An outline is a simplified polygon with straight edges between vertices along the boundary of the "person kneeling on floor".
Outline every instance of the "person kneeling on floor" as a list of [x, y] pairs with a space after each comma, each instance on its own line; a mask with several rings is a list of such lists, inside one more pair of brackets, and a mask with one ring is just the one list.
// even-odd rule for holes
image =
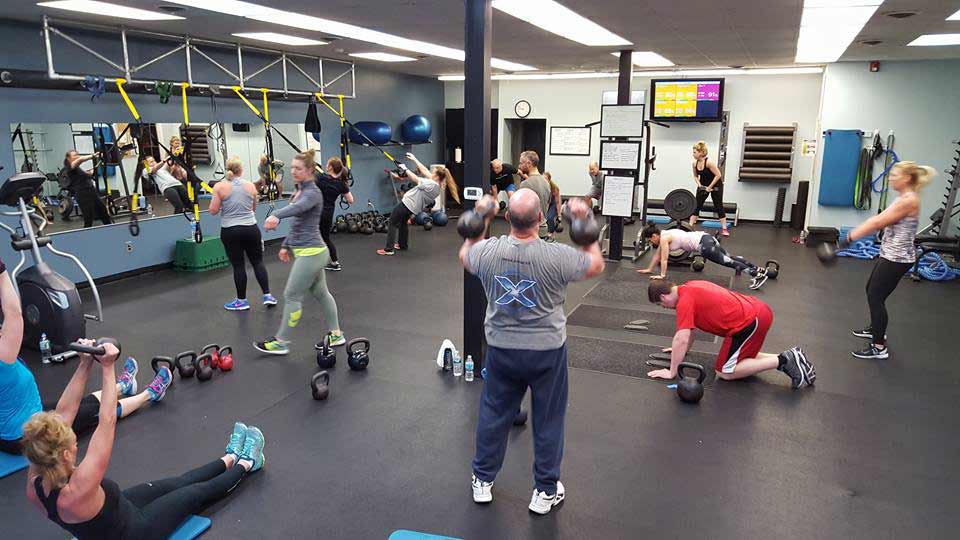
[[652, 378], [671, 379], [677, 377], [677, 369], [693, 342], [693, 329], [723, 337], [724, 341], [715, 364], [716, 377], [727, 380], [740, 379], [766, 371], [776, 369], [790, 377], [793, 389], [813, 385], [817, 372], [799, 347], [794, 347], [777, 355], [760, 351], [773, 321], [773, 313], [769, 306], [758, 299], [725, 289], [711, 282], [696, 280], [678, 286], [666, 280], [650, 282], [648, 290], [649, 301], [665, 308], [676, 310], [676, 333], [673, 337], [670, 368], [651, 371], [647, 375]]
[[[101, 368], [103, 389], [100, 405], [98, 426], [92, 437], [83, 460], [77, 465], [78, 449], [76, 435], [70, 427], [77, 413], [86, 377], [75, 377], [62, 396], [55, 412], [36, 413], [26, 424], [23, 431], [23, 450], [30, 463], [26, 488], [26, 498], [52, 521], [81, 540], [92, 539], [102, 540], [135, 538], [145, 540], [165, 540], [193, 513], [230, 493], [247, 473], [262, 468], [264, 439], [259, 429], [236, 423], [223, 457], [178, 477], [144, 483], [122, 491], [117, 484], [105, 477], [114, 445], [117, 402], [115, 364], [120, 351], [111, 344], [105, 344], [105, 354], [96, 358]], [[89, 373], [95, 361], [93, 356], [81, 352], [79, 373]], [[81, 340], [88, 346], [96, 345], [92, 340]]]

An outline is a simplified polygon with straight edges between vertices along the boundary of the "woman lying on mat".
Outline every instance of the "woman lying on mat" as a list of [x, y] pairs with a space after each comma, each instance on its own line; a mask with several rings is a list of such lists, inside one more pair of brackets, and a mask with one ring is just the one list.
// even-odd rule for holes
[[[78, 449], [76, 435], [70, 426], [78, 413], [86, 380], [94, 365], [94, 356], [80, 353], [80, 367], [61, 398], [55, 411], [35, 414], [24, 427], [23, 452], [30, 462], [26, 488], [27, 498], [52, 521], [79, 539], [118, 539], [165, 540], [188, 517], [209, 503], [225, 497], [246, 474], [262, 467], [264, 439], [259, 429], [237, 423], [227, 445], [226, 455], [215, 461], [178, 477], [140, 484], [122, 492], [116, 483], [104, 477], [112, 452], [116, 426], [117, 396], [115, 366], [119, 350], [111, 344], [105, 344], [106, 355], [96, 357], [102, 372], [103, 393], [100, 404], [99, 424], [93, 435], [83, 460], [77, 465]], [[94, 345], [92, 340], [84, 340], [85, 344]]]
[[648, 222], [640, 235], [642, 239], [648, 241], [655, 247], [659, 248], [658, 254], [654, 256], [647, 268], [638, 270], [638, 272], [647, 274], [652, 273], [655, 266], [660, 264], [660, 274], [656, 276], [651, 276], [651, 279], [664, 279], [667, 274], [667, 269], [670, 251], [681, 250], [693, 253], [698, 253], [706, 259], [720, 265], [734, 269], [738, 272], [745, 271], [753, 277], [749, 287], [754, 290], [759, 289], [767, 279], [766, 269], [759, 267], [739, 256], [730, 256], [713, 236], [702, 231], [687, 231], [679, 229], [670, 229], [661, 231], [654, 222]]
[[[23, 424], [35, 413], [55, 408], [58, 403], [42, 403], [33, 374], [18, 357], [23, 334], [23, 322], [19, 300], [8, 275], [0, 260], [0, 300], [4, 317], [3, 331], [0, 335], [0, 451], [19, 455], [22, 451]], [[129, 357], [125, 363], [119, 380], [114, 384], [115, 390], [125, 396], [115, 407], [117, 418], [128, 416], [149, 401], [160, 401], [172, 380], [172, 373], [163, 367], [148, 388], [138, 394], [136, 377], [138, 369], [137, 361]], [[102, 408], [102, 392], [94, 392], [81, 398], [72, 419], [73, 430], [78, 433], [84, 433], [97, 426], [100, 419], [98, 411]], [[79, 367], [70, 384], [80, 379], [87, 380]], [[84, 387], [81, 383], [77, 390], [79, 396]]]

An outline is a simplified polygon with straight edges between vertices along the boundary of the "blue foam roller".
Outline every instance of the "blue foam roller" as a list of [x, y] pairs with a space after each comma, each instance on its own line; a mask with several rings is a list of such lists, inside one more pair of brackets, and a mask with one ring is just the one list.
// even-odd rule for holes
[[0, 478], [2, 478], [26, 468], [30, 464], [25, 456], [8, 454], [4, 452], [0, 452]]
[[425, 533], [407, 530], [395, 530], [388, 538], [388, 540], [462, 540], [462, 539]]
[[650, 216], [648, 215], [647, 219], [652, 222], [656, 224], [666, 224], [671, 223], [672, 219], [666, 216]]
[[717, 220], [706, 220], [698, 222], [703, 228], [718, 229], [722, 228], [721, 223]]
[[392, 129], [388, 123], [377, 121], [363, 121], [355, 123], [349, 131], [349, 136], [350, 142], [361, 144], [370, 144], [361, 134], [361, 132], [374, 143], [378, 145], [384, 145], [390, 142], [392, 138]]
[[404, 142], [413, 143], [425, 143], [429, 141], [432, 131], [431, 123], [427, 118], [421, 115], [412, 115], [405, 120], [401, 126], [401, 137]]

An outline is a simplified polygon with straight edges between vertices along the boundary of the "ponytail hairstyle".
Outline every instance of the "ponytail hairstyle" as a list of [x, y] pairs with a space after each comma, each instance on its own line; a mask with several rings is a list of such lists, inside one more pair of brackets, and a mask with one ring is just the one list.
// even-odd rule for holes
[[316, 169], [316, 160], [315, 156], [316, 152], [313, 148], [304, 152], [296, 154], [293, 159], [296, 160], [301, 161], [305, 167], [307, 169], [312, 171]]
[[67, 484], [72, 473], [74, 464], [64, 462], [63, 457], [64, 451], [74, 448], [76, 441], [76, 435], [56, 412], [41, 412], [33, 415], [23, 427], [22, 446], [24, 455], [36, 468], [45, 481], [49, 483], [53, 489], [59, 489]]
[[433, 170], [433, 174], [443, 186], [445, 185], [450, 191], [451, 195], [458, 204], [462, 204], [459, 193], [459, 188], [451, 172], [444, 165], [436, 165]]
[[326, 166], [331, 169], [338, 179], [342, 177], [342, 173], [345, 167], [343, 163], [339, 157], [332, 157], [327, 160]]
[[696, 143], [693, 147], [693, 150], [697, 151], [705, 157], [708, 155], [708, 149], [705, 141], [701, 140]]
[[555, 193], [559, 192], [559, 189], [552, 179], [552, 173], [544, 171], [543, 174], [544, 178], [548, 181], [549, 185], [550, 185], [551, 193]]
[[923, 187], [929, 183], [937, 173], [935, 169], [929, 166], [919, 165], [912, 161], [900, 161], [893, 167], [910, 178], [909, 187], [916, 191], [920, 191]]
[[641, 235], [642, 240], [646, 240], [650, 239], [654, 235], [659, 235], [661, 232], [657, 225], [652, 221], [648, 221], [642, 230]]
[[230, 180], [239, 177], [243, 174], [243, 166], [242, 161], [239, 156], [234, 156], [226, 161], [225, 166], [226, 172], [225, 179]]

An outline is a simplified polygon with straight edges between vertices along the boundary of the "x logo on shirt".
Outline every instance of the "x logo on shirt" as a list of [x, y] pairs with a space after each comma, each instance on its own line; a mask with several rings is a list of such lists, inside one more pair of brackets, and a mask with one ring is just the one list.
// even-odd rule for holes
[[526, 297], [523, 293], [532, 287], [536, 285], [535, 281], [524, 279], [515, 284], [509, 278], [502, 276], [494, 276], [498, 284], [507, 291], [494, 302], [498, 305], [506, 306], [516, 302], [527, 308], [532, 308], [537, 305], [534, 301]]

